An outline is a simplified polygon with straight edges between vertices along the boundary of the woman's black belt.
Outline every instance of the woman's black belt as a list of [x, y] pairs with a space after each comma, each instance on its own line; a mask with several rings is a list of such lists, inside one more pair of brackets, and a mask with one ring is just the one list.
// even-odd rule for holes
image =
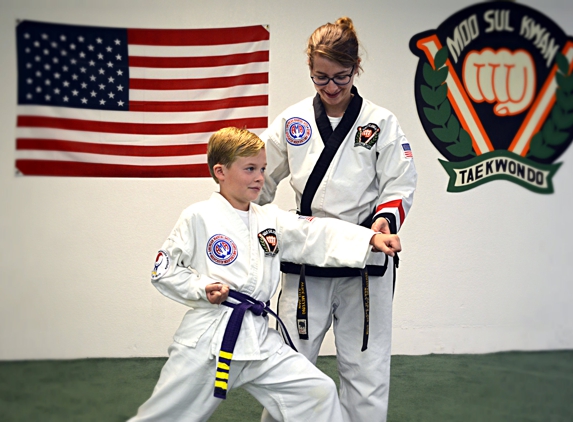
[[370, 307], [369, 292], [369, 276], [383, 276], [388, 266], [389, 259], [386, 254], [386, 260], [384, 266], [374, 265], [368, 265], [363, 269], [343, 267], [318, 267], [307, 265], [301, 265], [288, 262], [281, 262], [281, 271], [285, 273], [294, 274], [299, 274], [298, 298], [297, 307], [297, 327], [300, 340], [309, 340], [308, 311], [308, 303], [306, 289], [306, 276], [323, 277], [327, 278], [344, 277], [361, 277], [362, 281], [363, 312], [364, 316], [363, 335], [363, 342], [361, 351], [365, 351], [367, 348], [369, 333], [369, 311]]

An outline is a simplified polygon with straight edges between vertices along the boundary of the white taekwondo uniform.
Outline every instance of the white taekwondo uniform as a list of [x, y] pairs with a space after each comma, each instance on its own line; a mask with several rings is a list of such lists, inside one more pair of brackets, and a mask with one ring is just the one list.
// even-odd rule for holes
[[[183, 211], [176, 225], [158, 253], [152, 274], [152, 283], [165, 296], [190, 307], [174, 336], [167, 361], [150, 399], [141, 406], [137, 415], [130, 421], [206, 421], [221, 401], [213, 396], [216, 368], [216, 359], [232, 308], [208, 303], [204, 286], [218, 282], [228, 284], [231, 289], [247, 294], [260, 301], [267, 303], [276, 292], [280, 279], [280, 259], [323, 266], [342, 266], [363, 267], [370, 252], [369, 242], [373, 234], [370, 229], [360, 228], [332, 219], [306, 218], [279, 209], [273, 205], [261, 206], [250, 204], [248, 228], [235, 209], [217, 192], [208, 200], [194, 204]], [[230, 389], [242, 386], [254, 396], [279, 420], [298, 422], [303, 421], [342, 421], [342, 416], [334, 382], [311, 364], [305, 357], [286, 346], [280, 334], [268, 326], [268, 319], [246, 311], [232, 358], [228, 383]]]
[[[370, 227], [375, 218], [386, 217], [392, 233], [397, 233], [411, 207], [417, 179], [411, 148], [396, 118], [391, 112], [361, 97], [353, 86], [353, 97], [342, 119], [332, 119], [327, 116], [319, 96], [308, 98], [288, 108], [277, 117], [260, 138], [266, 143], [267, 163], [264, 186], [257, 203], [264, 204], [273, 201], [278, 182], [290, 175], [290, 184], [295, 192], [298, 209], [304, 215], [335, 218]], [[324, 337], [334, 318], [334, 330], [340, 381], [340, 398], [346, 422], [386, 421], [390, 369], [392, 298], [396, 272], [391, 257], [386, 268], [370, 268], [369, 292], [365, 294], [360, 275], [306, 267], [306, 300], [308, 311], [305, 322], [296, 307], [299, 301], [299, 266], [283, 264], [284, 275], [279, 305], [279, 315], [287, 327], [298, 350], [315, 363]], [[386, 254], [370, 255], [368, 265], [384, 266]], [[361, 351], [360, 342], [365, 347], [365, 337], [368, 345], [367, 350]], [[325, 158], [327, 148], [331, 150], [330, 158]], [[296, 331], [302, 326], [301, 339]], [[315, 174], [322, 165], [322, 173]], [[366, 304], [368, 293], [370, 305]], [[263, 420], [272, 420], [264, 415]]]

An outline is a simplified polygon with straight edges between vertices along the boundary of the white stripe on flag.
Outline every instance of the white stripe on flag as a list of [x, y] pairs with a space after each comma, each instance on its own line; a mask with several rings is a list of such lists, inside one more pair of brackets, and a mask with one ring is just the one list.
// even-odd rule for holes
[[130, 78], [147, 79], [185, 79], [208, 78], [232, 76], [236, 76], [244, 74], [261, 73], [268, 73], [269, 69], [269, 62], [255, 62], [242, 65], [214, 67], [198, 68], [159, 68], [129, 67]]
[[268, 95], [268, 84], [258, 84], [256, 85], [244, 85], [227, 88], [220, 88], [193, 90], [148, 90], [130, 89], [129, 93], [131, 101], [197, 101], [216, 100], [237, 97], [264, 95]]
[[40, 160], [89, 163], [144, 166], [162, 166], [177, 165], [200, 164], [206, 162], [206, 155], [174, 156], [149, 157], [133, 156], [124, 156], [83, 153], [63, 151], [22, 150], [16, 151], [16, 159], [21, 160]]
[[225, 56], [237, 54], [249, 53], [259, 51], [268, 51], [270, 46], [270, 42], [267, 40], [255, 42], [206, 46], [164, 46], [140, 45], [128, 44], [128, 51], [130, 56], [153, 57], [198, 57]]
[[[189, 145], [206, 144], [212, 133], [210, 132], [175, 135], [142, 135], [122, 134], [67, 130], [44, 128], [35, 128], [21, 127], [16, 129], [16, 137], [23, 139], [41, 139], [104, 144], [117, 145], [152, 146], [179, 145]], [[248, 129], [259, 136], [267, 128], [259, 128], [257, 129]]]
[[122, 112], [102, 110], [85, 110], [69, 108], [62, 108], [43, 106], [18, 106], [18, 116], [50, 117], [57, 118], [86, 120], [105, 123], [106, 122], [157, 124], [205, 122], [256, 117], [265, 117], [267, 114], [267, 106], [253, 107], [243, 107], [230, 110], [226, 109], [201, 112]]

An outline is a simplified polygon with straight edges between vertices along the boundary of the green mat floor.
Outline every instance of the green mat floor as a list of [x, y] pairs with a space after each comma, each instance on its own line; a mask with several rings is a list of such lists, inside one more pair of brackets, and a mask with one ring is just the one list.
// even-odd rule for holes
[[[404, 421], [518, 421], [573, 422], [573, 351], [517, 352], [478, 355], [455, 355], [393, 356], [388, 422]], [[56, 422], [78, 421], [117, 422], [127, 420], [150, 395], [164, 363], [164, 358], [136, 358], [132, 359], [91, 359], [56, 361], [0, 361], [0, 422], [26, 421]], [[247, 422], [260, 420], [261, 405], [241, 388], [232, 391], [210, 420], [214, 422]], [[337, 381], [335, 357], [319, 357], [318, 366]]]

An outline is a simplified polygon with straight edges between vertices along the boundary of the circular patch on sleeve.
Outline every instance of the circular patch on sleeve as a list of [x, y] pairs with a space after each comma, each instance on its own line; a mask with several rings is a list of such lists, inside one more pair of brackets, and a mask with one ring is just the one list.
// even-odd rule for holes
[[167, 273], [170, 265], [170, 260], [169, 256], [165, 250], [159, 250], [155, 262], [153, 269], [151, 273], [151, 277], [155, 280], [160, 278]]
[[233, 240], [226, 236], [218, 233], [210, 238], [207, 244], [206, 253], [211, 261], [218, 265], [228, 265], [235, 261], [238, 255], [238, 249]]
[[287, 120], [285, 124], [285, 132], [286, 138], [288, 143], [294, 146], [299, 146], [305, 144], [311, 137], [312, 133], [312, 129], [309, 123], [305, 119], [294, 117]]

